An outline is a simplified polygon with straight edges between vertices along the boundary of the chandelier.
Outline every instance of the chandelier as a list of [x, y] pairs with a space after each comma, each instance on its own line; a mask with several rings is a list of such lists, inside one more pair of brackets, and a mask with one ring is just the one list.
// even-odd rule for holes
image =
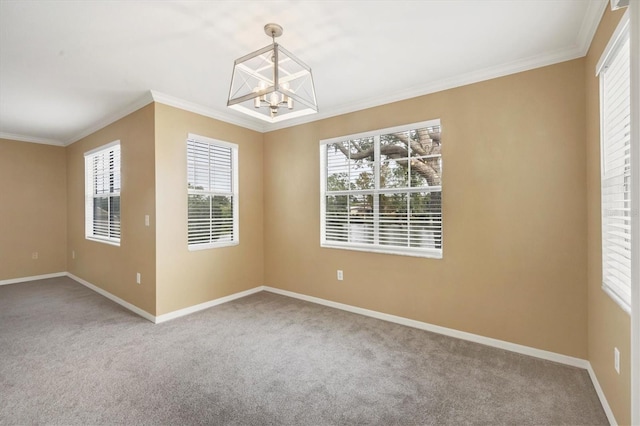
[[272, 38], [272, 44], [235, 60], [227, 106], [233, 109], [268, 122], [273, 123], [318, 112], [318, 110], [311, 69], [292, 54], [275, 42], [275, 38], [283, 35], [283, 29], [279, 24], [270, 23], [264, 26], [265, 33]]

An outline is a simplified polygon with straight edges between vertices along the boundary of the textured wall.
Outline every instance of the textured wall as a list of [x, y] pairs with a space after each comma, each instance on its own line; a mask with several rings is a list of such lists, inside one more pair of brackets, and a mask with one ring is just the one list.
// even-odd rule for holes
[[[59, 147], [0, 139], [0, 280], [19, 278], [66, 271], [66, 167], [65, 148]], [[31, 258], [34, 252], [38, 253], [38, 259]]]
[[[600, 384], [619, 424], [631, 424], [630, 412], [630, 318], [602, 289], [601, 232], [600, 187], [600, 126], [599, 103], [599, 81], [595, 74], [595, 68], [611, 36], [624, 12], [624, 9], [612, 12], [608, 6], [593, 40], [585, 62], [586, 106], [587, 185], [588, 249], [588, 332], [589, 349], [588, 356]], [[620, 350], [621, 362], [619, 376], [614, 369], [614, 346]]]
[[[186, 111], [156, 103], [156, 157], [157, 259], [157, 315], [205, 302], [262, 285], [264, 276], [263, 227], [263, 136], [259, 133]], [[189, 251], [187, 247], [187, 210], [186, 141], [188, 132], [237, 144], [239, 148], [239, 245], [228, 247], [194, 251]]]
[[[576, 357], [587, 358], [586, 231], [586, 201], [584, 127], [584, 61], [580, 59], [265, 134], [265, 284], [275, 287]], [[443, 147], [443, 260], [320, 248], [319, 179], [319, 140], [333, 137], [426, 120], [441, 118]], [[336, 281], [336, 269], [344, 270], [344, 281]]]
[[[154, 121], [154, 105], [148, 105], [67, 147], [68, 245], [68, 271], [150, 313], [155, 314], [156, 277], [155, 218]], [[116, 246], [85, 239], [84, 152], [120, 139], [121, 147], [121, 246]], [[145, 226], [145, 215], [150, 215], [150, 226]], [[141, 284], [136, 284], [136, 272], [141, 274]], [[71, 256], [71, 251], [75, 251], [75, 260]]]

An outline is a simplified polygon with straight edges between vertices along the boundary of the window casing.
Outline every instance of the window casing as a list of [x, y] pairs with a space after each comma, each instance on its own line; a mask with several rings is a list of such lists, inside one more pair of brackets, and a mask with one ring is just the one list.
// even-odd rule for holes
[[441, 129], [439, 119], [420, 123], [320, 141], [321, 175], [321, 246], [325, 247], [437, 258], [442, 258], [442, 178]]
[[116, 141], [85, 153], [85, 237], [89, 239], [120, 246], [121, 230], [121, 205], [120, 201], [121, 183], [121, 158], [120, 141]]
[[196, 135], [189, 134], [187, 142], [187, 171], [188, 213], [187, 234], [189, 250], [196, 250], [235, 245], [239, 243], [238, 196], [238, 145], [220, 141]]
[[611, 40], [598, 64], [597, 71], [600, 81], [601, 157], [601, 208], [602, 230], [602, 256], [603, 288], [625, 311], [630, 312], [631, 294], [631, 228], [632, 224], [631, 203], [631, 193], [630, 83], [630, 42], [628, 24], [623, 20]]

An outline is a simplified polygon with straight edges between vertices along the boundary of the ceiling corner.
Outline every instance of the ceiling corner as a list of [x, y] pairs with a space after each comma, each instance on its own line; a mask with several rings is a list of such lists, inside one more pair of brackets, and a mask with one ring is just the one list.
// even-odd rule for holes
[[58, 146], [64, 146], [63, 142], [55, 139], [41, 138], [32, 136], [1, 132], [0, 133], [0, 139], [4, 139], [17, 141], [49, 145]]
[[259, 132], [263, 133], [267, 131], [267, 127], [261, 123], [257, 123], [250, 119], [245, 119], [237, 117], [233, 114], [223, 113], [217, 110], [189, 101], [153, 90], [149, 90], [153, 101], [159, 103], [205, 116], [211, 118]]
[[124, 117], [149, 104], [154, 101], [152, 91], [147, 91], [140, 97], [120, 110], [97, 122], [80, 132], [71, 138], [64, 142], [64, 146], [68, 146], [89, 135]]
[[597, 1], [590, 1], [583, 19], [576, 41], [576, 45], [578, 46], [580, 52], [580, 56], [583, 56], [587, 54], [593, 38], [603, 15], [609, 0], [601, 0]]

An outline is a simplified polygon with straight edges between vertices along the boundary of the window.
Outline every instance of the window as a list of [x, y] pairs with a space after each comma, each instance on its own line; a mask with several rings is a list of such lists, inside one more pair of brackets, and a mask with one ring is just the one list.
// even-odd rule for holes
[[601, 187], [603, 288], [625, 311], [630, 312], [631, 292], [631, 187], [630, 122], [630, 55], [628, 23], [623, 20], [611, 40], [598, 64], [597, 72], [600, 78], [601, 148]]
[[188, 246], [190, 250], [195, 250], [234, 245], [239, 243], [238, 219], [238, 147], [234, 144], [219, 141], [200, 136], [189, 134], [187, 142], [187, 179], [188, 201]]
[[412, 125], [321, 141], [321, 247], [329, 247], [438, 258], [442, 258], [442, 177], [441, 134], [439, 119]]
[[116, 141], [109, 144], [85, 153], [85, 238], [117, 245], [120, 245], [121, 229], [121, 209], [120, 202], [121, 180], [121, 160], [120, 141]]

